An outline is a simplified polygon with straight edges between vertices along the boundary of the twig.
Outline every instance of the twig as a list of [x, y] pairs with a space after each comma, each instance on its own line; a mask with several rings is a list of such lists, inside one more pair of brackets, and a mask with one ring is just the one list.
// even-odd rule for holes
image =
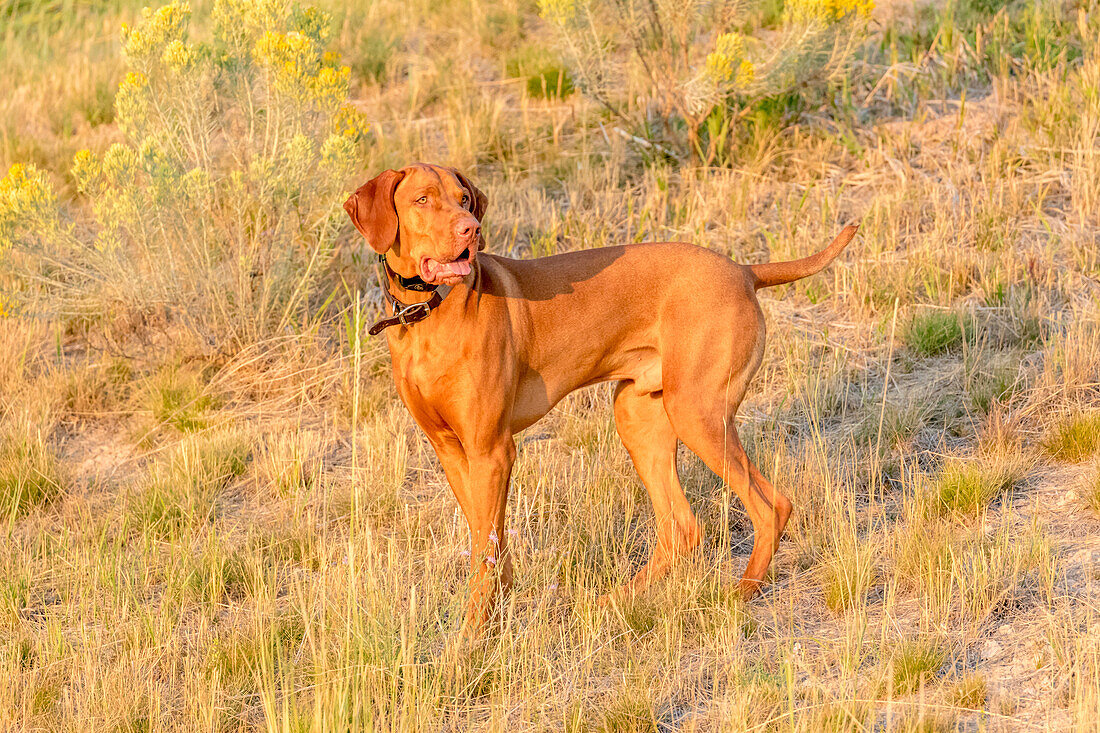
[[[655, 150], [679, 162], [683, 162], [683, 157], [674, 151], [660, 144], [632, 134], [620, 127], [616, 126], [611, 129], [625, 139], [634, 143], [644, 148]], [[602, 122], [600, 123], [601, 130], [603, 128]]]

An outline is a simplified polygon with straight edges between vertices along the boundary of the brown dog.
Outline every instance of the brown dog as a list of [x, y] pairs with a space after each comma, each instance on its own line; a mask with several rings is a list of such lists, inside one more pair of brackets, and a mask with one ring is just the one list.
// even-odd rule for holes
[[735, 430], [735, 415], [762, 357], [766, 325], [754, 291], [816, 274], [839, 254], [858, 229], [848, 225], [823, 252], [797, 261], [743, 266], [707, 249], [684, 243], [647, 243], [579, 251], [526, 261], [484, 254], [480, 223], [488, 198], [456, 170], [418, 163], [396, 171], [389, 169], [359, 188], [344, 205], [353, 222], [375, 251], [386, 256], [386, 294], [395, 315], [376, 324], [371, 333], [386, 329], [398, 393], [431, 442], [467, 520], [471, 537], [471, 576], [466, 631], [477, 634], [494, 611], [498, 595], [510, 587], [512, 572], [504, 523], [510, 475], [516, 454], [514, 434], [535, 423], [571, 390], [605, 381], [616, 381], [614, 408], [617, 430], [653, 502], [658, 541], [646, 566], [618, 592], [633, 592], [665, 574], [674, 561], [700, 544], [702, 534], [679, 483], [676, 466], [677, 440], [682, 441], [739, 495], [752, 521], [755, 542], [739, 587], [747, 597], [759, 588], [793, 506], [748, 459]]

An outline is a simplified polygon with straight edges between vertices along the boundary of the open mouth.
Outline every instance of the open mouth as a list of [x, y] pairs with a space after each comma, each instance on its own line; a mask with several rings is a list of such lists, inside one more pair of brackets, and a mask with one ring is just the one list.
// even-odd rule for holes
[[454, 260], [447, 262], [441, 262], [433, 258], [424, 258], [421, 262], [421, 276], [426, 282], [452, 284], [459, 281], [471, 272], [471, 254], [468, 246]]

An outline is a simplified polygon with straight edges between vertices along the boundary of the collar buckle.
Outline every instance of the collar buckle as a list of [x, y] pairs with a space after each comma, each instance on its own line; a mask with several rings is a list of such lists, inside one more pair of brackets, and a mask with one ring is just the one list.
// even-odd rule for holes
[[401, 324], [406, 326], [420, 321], [427, 317], [432, 310], [427, 301], [405, 305], [403, 304], [399, 307], [398, 303], [394, 301], [394, 316]]

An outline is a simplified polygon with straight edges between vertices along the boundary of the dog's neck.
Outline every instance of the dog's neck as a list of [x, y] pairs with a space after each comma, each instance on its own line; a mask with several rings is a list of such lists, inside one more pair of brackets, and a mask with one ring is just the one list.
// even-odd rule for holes
[[[439, 287], [424, 282], [417, 275], [409, 276], [403, 275], [398, 268], [394, 268], [392, 263], [383, 257], [381, 262], [386, 281], [385, 284], [390, 294], [402, 303], [410, 304], [428, 301]], [[400, 269], [408, 269], [403, 267], [404, 263], [400, 263]], [[407, 283], [412, 287], [406, 287]]]

